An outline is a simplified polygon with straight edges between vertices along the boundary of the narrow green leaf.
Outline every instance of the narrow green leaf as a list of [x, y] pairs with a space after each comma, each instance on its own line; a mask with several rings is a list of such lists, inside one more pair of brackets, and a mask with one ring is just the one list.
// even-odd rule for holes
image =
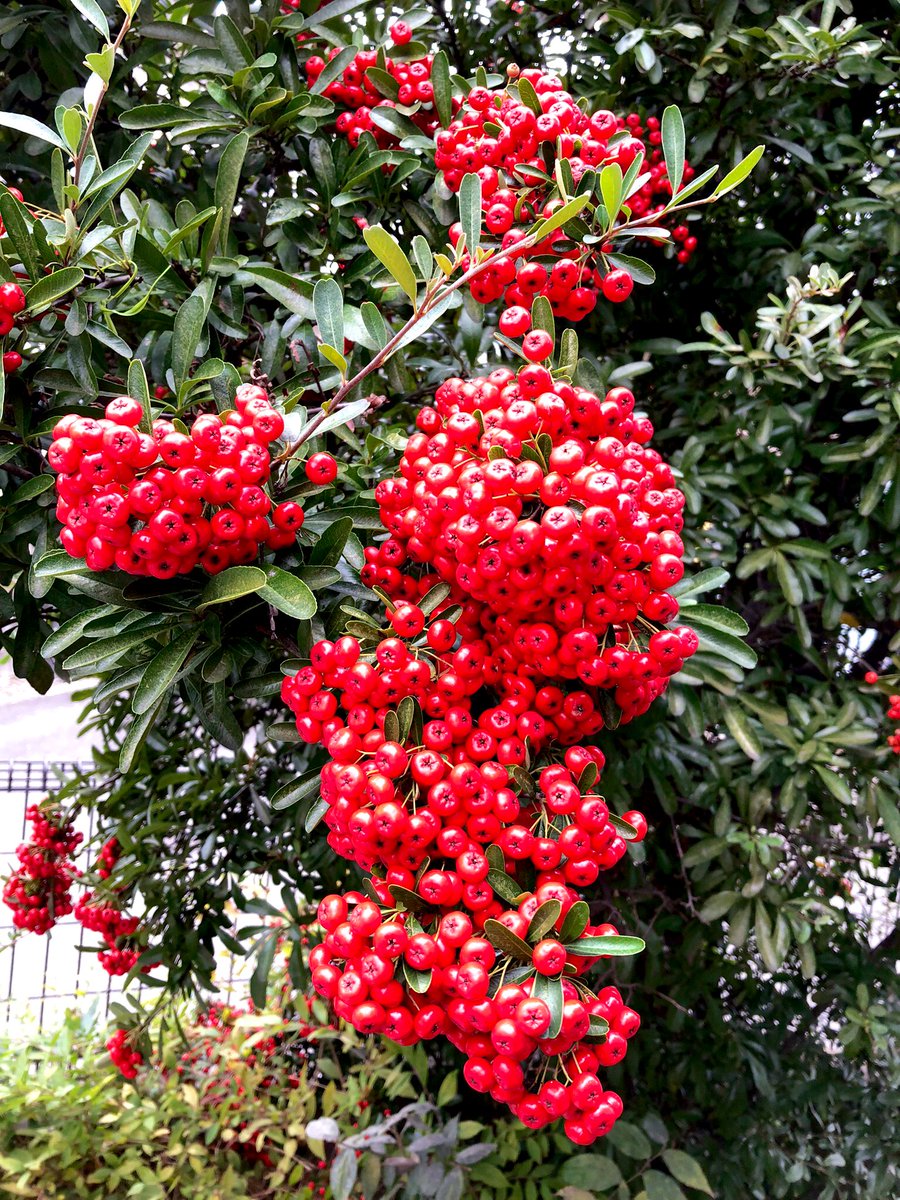
[[366, 227], [363, 233], [366, 244], [405, 292], [415, 307], [417, 296], [417, 283], [411, 263], [392, 234], [379, 225]]
[[72, 0], [73, 5], [94, 27], [108, 42], [110, 38], [109, 24], [105, 14], [96, 0]]
[[382, 349], [387, 345], [390, 335], [382, 314], [375, 304], [367, 300], [362, 303], [360, 310], [363, 322], [368, 333], [378, 350]]
[[197, 609], [201, 609], [213, 604], [226, 602], [259, 592], [263, 588], [267, 586], [267, 575], [263, 570], [252, 566], [233, 566], [212, 577], [202, 591]]
[[439, 50], [434, 56], [432, 63], [431, 80], [434, 96], [434, 106], [442, 127], [447, 129], [452, 119], [452, 97], [453, 93], [448, 59], [445, 51]]
[[193, 628], [182, 634], [161, 650], [147, 666], [141, 682], [135, 692], [132, 702], [132, 711], [137, 715], [144, 713], [159, 702], [174, 682], [177, 675], [187, 658], [199, 635], [199, 628]]
[[604, 935], [583, 937], [565, 946], [567, 950], [582, 957], [617, 956], [629, 956], [637, 954], [644, 950], [645, 942], [638, 937], [617, 935]]
[[663, 1159], [672, 1176], [686, 1186], [713, 1196], [713, 1191], [700, 1164], [691, 1156], [681, 1150], [673, 1149], [663, 1149], [662, 1154]]
[[126, 773], [130, 770], [138, 754], [155, 722], [162, 704], [161, 701], [157, 706], [140, 715], [133, 718], [121, 748], [118, 765], [121, 772]]
[[475, 265], [475, 253], [480, 244], [482, 227], [481, 180], [477, 173], [469, 172], [462, 179], [458, 195], [460, 222], [466, 241], [466, 248], [469, 255], [471, 264]]
[[656, 279], [656, 274], [654, 269], [642, 259], [616, 252], [605, 255], [614, 267], [625, 270], [631, 276], [635, 283], [646, 285], [652, 285]]
[[26, 290], [27, 315], [36, 315], [44, 311], [60, 298], [80, 285], [84, 278], [84, 271], [78, 267], [64, 267], [48, 275], [40, 278]]
[[672, 187], [673, 195], [677, 193], [682, 180], [685, 156], [685, 131], [682, 115], [677, 105], [670, 105], [664, 109], [661, 126], [662, 143], [668, 179]]
[[116, 658], [136, 647], [146, 645], [151, 635], [147, 629], [130, 629], [116, 636], [97, 640], [77, 651], [64, 660], [62, 666], [67, 671], [82, 670]]
[[151, 396], [144, 366], [140, 360], [135, 359], [129, 363], [127, 375], [127, 387], [128, 395], [140, 401], [144, 414], [140, 426], [143, 432], [150, 434], [152, 423]]
[[42, 265], [35, 246], [35, 241], [30, 228], [32, 219], [26, 207], [8, 191], [0, 191], [0, 216], [5, 226], [6, 232], [13, 245], [14, 251], [19, 257], [30, 278], [36, 280], [42, 277]]
[[[737, 637], [698, 623], [695, 630], [700, 640], [700, 650], [717, 654], [749, 671], [757, 664], [757, 655], [753, 650]], [[679, 622], [694, 628], [691, 618], [691, 607], [686, 607], [679, 615]]]
[[527, 963], [532, 963], [532, 950], [528, 943], [514, 933], [498, 920], [488, 919], [484, 926], [484, 934], [494, 947], [498, 949], [503, 953]]
[[47, 125], [27, 115], [16, 113], [0, 112], [0, 127], [6, 127], [30, 137], [35, 137], [67, 152], [68, 148], [62, 137]]
[[171, 360], [176, 389], [179, 389], [187, 378], [201, 339], [206, 319], [206, 307], [200, 295], [194, 294], [186, 299], [179, 309], [175, 317], [172, 337]]
[[542, 903], [534, 914], [529, 924], [526, 936], [529, 942], [535, 943], [541, 940], [554, 926], [561, 913], [561, 902], [555, 898]]
[[329, 805], [325, 800], [320, 797], [310, 808], [304, 820], [304, 828], [305, 832], [310, 833], [321, 821], [328, 810]]
[[742, 617], [730, 610], [721, 606], [698, 603], [685, 606], [689, 610], [693, 621], [702, 625], [741, 637], [749, 634], [749, 627]]
[[260, 598], [280, 611], [293, 618], [299, 620], [310, 619], [318, 609], [315, 597], [307, 584], [289, 572], [275, 566], [266, 566], [265, 571], [266, 585], [258, 589]]
[[756, 147], [729, 172], [717, 186], [712, 194], [714, 198], [719, 198], [735, 188], [748, 177], [762, 157], [765, 148], [761, 145]]
[[550, 216], [537, 222], [528, 232], [545, 238], [563, 226], [581, 212], [588, 206], [590, 198], [588, 195], [581, 195], [574, 198]]
[[710, 567], [693, 576], [685, 576], [679, 581], [668, 589], [671, 595], [679, 599], [723, 587], [728, 581], [730, 577], [729, 573], [721, 568]]
[[230, 17], [224, 14], [215, 17], [214, 23], [216, 42], [228, 66], [234, 71], [238, 71], [252, 63], [254, 59], [254, 54], [246, 39]]
[[531, 314], [531, 320], [532, 328], [548, 332], [555, 343], [556, 334], [555, 320], [549, 299], [543, 295], [536, 295], [532, 301]]
[[329, 84], [341, 76], [346, 67], [354, 61], [357, 52], [355, 47], [351, 45], [343, 48], [334, 58], [329, 60], [325, 67], [309, 90], [312, 95], [322, 94]]
[[313, 294], [314, 311], [321, 341], [327, 345], [335, 348], [339, 353], [343, 354], [344, 340], [343, 294], [340, 285], [331, 277], [316, 281]]
[[751, 761], [757, 761], [762, 755], [762, 746], [745, 713], [739, 708], [729, 705], [724, 711], [724, 718], [726, 726], [734, 739]]
[[604, 205], [607, 211], [607, 229], [612, 227], [620, 210], [623, 194], [623, 176], [621, 168], [618, 163], [610, 163], [603, 167], [600, 173], [600, 187]]
[[271, 798], [270, 803], [274, 810], [283, 810], [293, 806], [317, 792], [320, 786], [320, 770], [316, 769], [301, 776], [278, 789]]
[[551, 1019], [549, 1027], [541, 1037], [551, 1039], [559, 1035], [562, 1023], [564, 1006], [564, 996], [562, 979], [536, 974], [532, 986], [532, 995], [534, 999], [542, 1000], [550, 1010]]
[[222, 216], [218, 239], [221, 253], [227, 253], [227, 242], [231, 219], [240, 184], [240, 179], [251, 135], [246, 131], [240, 131], [225, 145], [220, 158], [215, 182], [214, 199], [215, 207], [221, 210]]
[[590, 909], [585, 901], [576, 901], [570, 908], [566, 915], [559, 933], [559, 939], [564, 944], [575, 941], [581, 937], [590, 920]]
[[900, 848], [900, 813], [894, 801], [885, 788], [881, 787], [877, 792], [876, 801], [879, 815], [885, 830], [896, 846]]

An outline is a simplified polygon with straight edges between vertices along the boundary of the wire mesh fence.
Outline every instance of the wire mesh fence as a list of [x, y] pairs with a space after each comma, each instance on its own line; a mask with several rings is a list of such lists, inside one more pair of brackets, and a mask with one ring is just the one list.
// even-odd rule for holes
[[[109, 1014], [110, 1004], [124, 994], [126, 977], [110, 977], [99, 963], [96, 948], [91, 948], [97, 937], [84, 931], [73, 915], [60, 919], [46, 935], [18, 932], [12, 924], [12, 912], [0, 903], [0, 1036], [56, 1025], [67, 1009], [96, 1007], [101, 1020]], [[26, 808], [40, 802], [80, 771], [91, 768], [90, 762], [60, 762], [16, 761], [0, 759], [0, 876], [5, 876], [14, 864], [16, 847], [27, 837]], [[216, 955], [218, 967], [216, 974], [220, 997], [226, 1000], [246, 994], [247, 980], [254, 964], [219, 946]], [[84, 837], [84, 853], [75, 861], [84, 870], [96, 849], [90, 849], [96, 830], [96, 810], [80, 812], [74, 826]], [[128, 986], [129, 993], [139, 996], [142, 989], [139, 978]], [[76, 884], [72, 896], [79, 895]]]

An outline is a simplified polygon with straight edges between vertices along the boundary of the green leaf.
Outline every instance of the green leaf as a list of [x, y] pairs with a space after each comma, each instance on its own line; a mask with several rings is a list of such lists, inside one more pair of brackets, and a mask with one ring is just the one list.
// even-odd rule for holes
[[511, 902], [516, 901], [521, 894], [522, 890], [520, 885], [502, 870], [490, 869], [486, 877], [486, 881], [498, 897]]
[[389, 332], [381, 313], [374, 303], [367, 300], [362, 303], [360, 311], [365, 328], [375, 345], [376, 349], [381, 350], [386, 346], [389, 340]]
[[121, 748], [118, 765], [121, 772], [127, 773], [131, 768], [157, 718], [162, 701], [157, 706], [134, 718], [131, 723]]
[[243, 268], [238, 277], [239, 282], [242, 276], [249, 278], [249, 282], [257, 284], [287, 310], [307, 320], [313, 319], [312, 287], [303, 280], [297, 279], [283, 271], [263, 265], [254, 265]]
[[110, 32], [107, 18], [100, 6], [95, 0], [72, 0], [73, 5], [94, 27], [106, 40], [110, 41]]
[[445, 50], [439, 50], [433, 57], [431, 72], [431, 79], [434, 95], [434, 106], [442, 127], [447, 129], [452, 119], [452, 97], [453, 93], [448, 59]]
[[86, 54], [85, 65], [106, 84], [110, 82], [115, 64], [115, 47], [108, 42], [99, 53]]
[[712, 1196], [713, 1192], [701, 1166], [692, 1156], [680, 1150], [674, 1149], [664, 1149], [662, 1153], [662, 1157], [668, 1169], [672, 1175], [679, 1183]]
[[310, 553], [309, 558], [310, 565], [334, 566], [339, 562], [348, 539], [353, 529], [354, 523], [352, 517], [337, 517], [324, 531]]
[[379, 225], [366, 227], [363, 233], [366, 244], [405, 292], [415, 307], [417, 296], [417, 282], [411, 263], [392, 234]]
[[115, 636], [94, 641], [63, 660], [63, 668], [67, 671], [74, 671], [96, 666], [101, 663], [116, 659], [133, 648], [146, 645], [150, 635], [146, 628], [138, 630], [130, 629]]
[[331, 1195], [337, 1200], [348, 1200], [355, 1186], [359, 1165], [356, 1161], [356, 1152], [351, 1146], [344, 1146], [337, 1154], [329, 1173], [329, 1185], [331, 1189]]
[[698, 915], [701, 921], [708, 923], [720, 919], [728, 913], [740, 899], [739, 894], [734, 891], [723, 891], [716, 894], [707, 899], [699, 911]]
[[734, 739], [751, 761], [756, 761], [762, 756], [762, 746], [745, 713], [735, 706], [729, 705], [724, 711], [724, 718], [726, 726]]
[[721, 568], [710, 567], [694, 576], [685, 576], [667, 590], [674, 597], [680, 599], [723, 587], [728, 581], [730, 577], [729, 573]]
[[539, 974], [535, 974], [531, 993], [534, 999], [542, 1000], [549, 1008], [551, 1016], [550, 1025], [542, 1037], [548, 1039], [558, 1037], [562, 1025], [564, 1002], [563, 986], [561, 977], [550, 977]]
[[682, 180], [685, 157], [685, 130], [682, 115], [677, 105], [670, 105], [664, 109], [661, 126], [662, 144], [668, 179], [672, 187], [673, 194], [677, 193]]
[[200, 633], [199, 628], [194, 628], [183, 633], [157, 654], [146, 667], [143, 677], [135, 692], [132, 702], [132, 711], [137, 715], [143, 714], [160, 701], [171, 686], [188, 656]]
[[900, 813], [894, 801], [885, 788], [880, 788], [876, 794], [876, 801], [878, 812], [885, 830], [896, 846], [900, 847]]
[[555, 327], [555, 320], [549, 299], [542, 295], [536, 295], [532, 301], [531, 312], [532, 328], [542, 330], [550, 334], [555, 343], [556, 332]]
[[764, 146], [759, 145], [741, 160], [718, 184], [712, 194], [714, 198], [719, 198], [739, 185], [750, 174], [762, 157], [764, 152]]
[[240, 131], [225, 145], [220, 158], [215, 182], [214, 199], [215, 207], [221, 210], [222, 216], [217, 243], [222, 247], [221, 253], [226, 253], [227, 241], [232, 214], [240, 184], [240, 179], [251, 135], [246, 131]]
[[279, 811], [292, 807], [304, 799], [316, 793], [320, 786], [321, 770], [317, 769], [304, 774], [297, 779], [285, 784], [275, 792], [270, 801], [272, 808]]
[[402, 967], [403, 974], [410, 989], [417, 994], [422, 994], [428, 991], [432, 981], [432, 970], [425, 971], [414, 968], [404, 961]]
[[685, 1196], [678, 1184], [671, 1176], [657, 1170], [651, 1169], [643, 1173], [642, 1180], [646, 1194], [647, 1200], [685, 1200]]
[[554, 926], [561, 913], [561, 902], [556, 899], [550, 899], [539, 906], [530, 921], [526, 935], [528, 942], [535, 943], [541, 940]]
[[78, 267], [64, 267], [48, 275], [40, 278], [26, 290], [27, 314], [31, 316], [39, 314], [49, 307], [57, 300], [80, 285], [84, 278], [84, 271]]
[[313, 294], [314, 311], [321, 341], [334, 348], [342, 355], [344, 344], [344, 329], [343, 296], [340, 286], [332, 277], [316, 281]]
[[40, 579], [61, 577], [79, 574], [87, 570], [85, 560], [70, 557], [66, 551], [61, 549], [49, 551], [40, 557], [33, 565], [32, 570], [35, 578]]
[[742, 617], [730, 610], [723, 607], [698, 603], [689, 605], [689, 611], [694, 623], [698, 623], [719, 631], [741, 637], [749, 634], [749, 627]]
[[[749, 670], [757, 664], [757, 657], [754, 651], [738, 638], [730, 634], [723, 633], [699, 623], [695, 630], [700, 640], [700, 649], [717, 654], [743, 668]], [[692, 608], [686, 607], [679, 615], [679, 622], [694, 629], [694, 624], [691, 618]]]
[[31, 500], [51, 489], [55, 482], [55, 477], [47, 474], [41, 474], [27, 480], [16, 488], [14, 492], [7, 498], [16, 504]]
[[566, 950], [579, 956], [592, 958], [609, 955], [614, 957], [635, 955], [643, 951], [646, 943], [641, 938], [630, 936], [612, 935], [582, 937], [565, 946]]
[[308, 585], [291, 573], [273, 565], [265, 568], [266, 585], [258, 589], [260, 598], [280, 611], [293, 618], [303, 620], [311, 618], [317, 610], [317, 602]]
[[313, 831], [321, 821], [328, 810], [329, 805], [325, 800], [320, 797], [310, 808], [304, 820], [304, 828], [305, 832], [309, 833]]
[[6, 127], [30, 137], [36, 138], [58, 147], [64, 151], [68, 151], [65, 141], [52, 129], [43, 123], [27, 115], [16, 113], [0, 112], [0, 127]]
[[566, 915], [559, 933], [559, 939], [564, 944], [575, 941], [581, 937], [590, 920], [590, 910], [588, 904], [583, 901], [576, 901], [570, 908]]
[[202, 298], [195, 293], [183, 302], [175, 317], [172, 337], [171, 360], [176, 389], [179, 389], [187, 378], [201, 339], [206, 319], [206, 307]]
[[623, 194], [623, 176], [621, 168], [618, 163], [610, 163], [603, 167], [600, 173], [600, 187], [602, 199], [607, 212], [607, 227], [612, 228], [621, 206]]
[[607, 1137], [609, 1141], [622, 1153], [631, 1158], [642, 1160], [650, 1158], [652, 1153], [652, 1147], [646, 1136], [637, 1126], [625, 1121], [617, 1120]]
[[[610, 1190], [622, 1182], [622, 1175], [618, 1167], [612, 1159], [602, 1154], [585, 1153], [568, 1156], [563, 1163], [559, 1176], [565, 1185], [589, 1191], [592, 1197], [597, 1193]], [[563, 1200], [572, 1200], [569, 1196]]]
[[238, 71], [252, 63], [254, 59], [253, 51], [232, 19], [225, 14], [215, 17], [214, 24], [216, 42], [227, 64], [232, 71]]
[[198, 606], [198, 610], [210, 605], [231, 601], [258, 592], [268, 584], [266, 572], [254, 566], [233, 566], [212, 577], [203, 589]]
[[325, 67], [309, 90], [312, 95], [322, 94], [329, 84], [341, 76], [346, 67], [352, 63], [356, 56], [356, 48], [351, 45], [343, 48], [334, 58], [329, 60]]
[[608, 253], [606, 257], [613, 266], [624, 270], [631, 276], [635, 283], [646, 285], [652, 285], [656, 279], [656, 274], [653, 268], [643, 260], [632, 256], [616, 253]]
[[259, 939], [255, 946], [256, 954], [256, 964], [250, 980], [249, 988], [252, 1000], [258, 1011], [265, 1007], [268, 984], [278, 943], [277, 930], [273, 929]]
[[53, 657], [59, 654], [80, 639], [88, 625], [97, 620], [101, 620], [106, 617], [111, 615], [117, 610], [111, 605], [105, 605], [98, 608], [91, 608], [79, 613], [62, 624], [46, 639], [41, 648], [41, 654], [46, 658]]
[[149, 434], [151, 429], [152, 421], [151, 399], [149, 385], [143, 363], [136, 359], [129, 362], [127, 377], [127, 389], [128, 395], [141, 402], [144, 414], [140, 426], [143, 431]]
[[42, 266], [35, 247], [34, 238], [29, 227], [31, 218], [25, 206], [15, 197], [6, 190], [0, 193], [0, 216], [5, 226], [6, 232], [31, 279], [39, 279], [42, 275]]
[[532, 963], [532, 950], [528, 943], [509, 929], [499, 921], [489, 918], [484, 924], [484, 935], [494, 947], [504, 953], [525, 963]]
[[564, 205], [549, 217], [537, 222], [528, 233], [540, 236], [543, 239], [562, 227], [586, 208], [591, 198], [587, 195], [581, 195], [573, 199]]
[[793, 566], [783, 553], [778, 552], [775, 556], [775, 564], [776, 576], [787, 603], [793, 607], [799, 607], [803, 601], [803, 591], [798, 574]]
[[476, 251], [480, 244], [482, 227], [481, 178], [475, 173], [469, 172], [463, 178], [460, 185], [458, 197], [460, 222], [466, 242], [466, 249], [470, 257], [470, 262], [474, 267]]

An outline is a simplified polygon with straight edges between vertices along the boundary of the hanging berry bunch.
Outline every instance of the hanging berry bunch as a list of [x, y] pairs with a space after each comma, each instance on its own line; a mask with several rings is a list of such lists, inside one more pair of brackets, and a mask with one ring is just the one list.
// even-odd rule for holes
[[26, 819], [31, 823], [31, 833], [28, 841], [19, 845], [15, 853], [19, 864], [4, 881], [3, 900], [13, 912], [13, 922], [16, 928], [42, 934], [47, 933], [59, 919], [73, 912], [71, 886], [80, 873], [72, 860], [84, 836], [75, 832], [71, 821], [65, 820], [58, 810], [43, 811], [34, 804], [26, 809]]
[[[337, 118], [336, 128], [355, 148], [364, 132], [370, 132], [381, 149], [399, 145], [399, 138], [391, 128], [379, 123], [379, 110], [397, 110], [430, 137], [440, 124], [434, 102], [434, 90], [431, 78], [434, 55], [426, 53], [416, 56], [412, 27], [400, 20], [390, 27], [389, 34], [395, 53], [386, 55], [384, 48], [359, 50], [338, 78], [324, 87], [323, 94], [344, 108]], [[340, 53], [339, 48], [331, 48], [327, 60], [318, 54], [306, 59], [305, 69], [310, 85], [314, 85], [330, 61]]]
[[[26, 298], [23, 289], [17, 284], [13, 282], [5, 282], [0, 285], [0, 338], [4, 338], [13, 331], [17, 316], [26, 308]], [[3, 352], [3, 369], [5, 373], [10, 374], [18, 370], [22, 363], [22, 356], [16, 351], [11, 350]], [[0, 222], [0, 234], [2, 234], [2, 222]]]
[[[123, 911], [116, 890], [104, 894], [99, 890], [84, 893], [75, 904], [74, 916], [84, 929], [101, 935], [106, 948], [99, 953], [98, 960], [102, 968], [111, 976], [127, 975], [136, 965], [143, 948], [137, 936], [140, 926], [139, 918]], [[117, 838], [110, 838], [101, 848], [95, 874], [104, 881], [109, 879], [121, 853]], [[146, 964], [142, 969], [145, 974], [152, 968]]]
[[255, 560], [262, 550], [275, 550], [293, 544], [304, 517], [302, 506], [291, 500], [274, 505], [266, 489], [271, 467], [270, 445], [284, 430], [284, 418], [272, 407], [264, 388], [245, 383], [236, 390], [235, 410], [226, 415], [200, 414], [188, 430], [166, 419], [154, 420], [149, 432], [143, 432], [144, 411], [140, 401], [125, 395], [112, 400], [101, 420], [70, 413], [56, 424], [47, 460], [57, 473], [57, 516], [62, 523], [60, 541], [71, 557], [84, 557], [91, 571], [116, 567], [129, 574], [168, 579], [199, 567], [213, 575], [230, 566]]
[[[900, 694], [889, 694], [888, 699], [888, 705], [886, 713], [887, 719], [896, 722], [900, 722]], [[900, 754], [900, 727], [887, 736], [887, 744], [894, 753]], [[870, 685], [876, 685], [879, 681], [879, 675], [876, 671], [870, 670], [865, 673], [865, 682]]]
[[[536, 218], [550, 216], [563, 202], [551, 196], [560, 172], [569, 190], [580, 189], [588, 172], [598, 176], [604, 167], [614, 163], [626, 178], [630, 169], [635, 188], [626, 201], [636, 218], [661, 212], [672, 191], [659, 143], [659, 119], [647, 118], [649, 148], [641, 138], [644, 131], [637, 113], [621, 119], [609, 110], [583, 111], [555, 74], [531, 68], [513, 73], [511, 85], [499, 90], [480, 85], [470, 90], [454, 121], [435, 136], [435, 162], [451, 192], [458, 192], [467, 173], [478, 173], [486, 228], [505, 247], [516, 244]], [[528, 332], [528, 311], [535, 295], [546, 296], [555, 315], [576, 322], [595, 309], [599, 293], [612, 302], [626, 301], [633, 288], [632, 273], [617, 264], [611, 247], [601, 244], [575, 246], [561, 233], [534, 248], [517, 263], [511, 257], [497, 263], [496, 269], [482, 273], [471, 285], [472, 295], [483, 304], [502, 298], [506, 309], [499, 327], [511, 337]], [[681, 249], [688, 257], [697, 242], [679, 225]], [[693, 167], [683, 163], [684, 183], [694, 177]], [[463, 227], [454, 224], [449, 235], [455, 245]], [[640, 178], [636, 172], [645, 162], [649, 170]]]

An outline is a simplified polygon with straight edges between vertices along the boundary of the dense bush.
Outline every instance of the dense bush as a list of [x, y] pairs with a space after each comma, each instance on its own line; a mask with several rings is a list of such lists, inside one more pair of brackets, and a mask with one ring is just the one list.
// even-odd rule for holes
[[[699, 245], [687, 263], [651, 247], [658, 283], [580, 322], [580, 383], [632, 386], [687, 497], [686, 562], [747, 625], [758, 666], [722, 624], [643, 720], [603, 735], [605, 796], [616, 813], [641, 807], [652, 833], [599, 889], [595, 914], [645, 938], [648, 951], [613, 977], [646, 1026], [615, 1081], [636, 1121], [654, 1111], [725, 1196], [888, 1197], [897, 1187], [888, 1134], [897, 1015], [893, 999], [900, 816], [885, 706], [897, 689], [898, 422], [895, 24], [852, 3], [598, 6], [554, 1], [531, 5], [443, 5], [406, 15], [417, 39], [443, 48], [454, 74], [548, 61], [591, 106], [653, 116], [675, 101], [685, 113], [689, 163], [732, 165], [757, 143], [767, 154], [741, 190], [688, 224]], [[276, 911], [248, 894], [255, 875], [272, 877], [295, 928], [294, 976], [300, 982], [305, 900], [358, 878], [304, 823], [313, 805], [310, 752], [300, 748], [278, 695], [283, 667], [374, 599], [358, 580], [364, 545], [380, 527], [371, 489], [393, 466], [418, 409], [444, 378], [497, 364], [496, 307], [459, 299], [313, 430], [307, 449], [332, 451], [340, 462], [336, 487], [320, 488], [288, 464], [278, 477], [279, 496], [302, 499], [308, 513], [299, 542], [277, 560], [293, 581], [253, 578], [230, 594], [197, 575], [161, 583], [84, 570], [60, 550], [44, 453], [55, 420], [129, 390], [177, 418], [202, 404], [228, 408], [240, 380], [268, 381], [295, 439], [340, 386], [340, 363], [317, 350], [314, 283], [339, 277], [351, 375], [379, 353], [374, 301], [393, 335], [410, 309], [368, 250], [359, 223], [385, 225], [408, 248], [417, 234], [440, 252], [458, 207], [436, 183], [429, 136], [396, 116], [384, 120], [401, 144], [337, 137], [322, 74], [309, 91], [303, 61], [326, 45], [382, 45], [386, 26], [372, 6], [337, 0], [296, 41], [312, 3], [284, 17], [276, 5], [140, 4], [119, 56], [93, 60], [92, 96], [110, 85], [94, 124], [86, 130], [81, 59], [122, 28], [123, 11], [83, 0], [71, 9], [17, 3], [0, 21], [8, 65], [0, 81], [4, 182], [22, 190], [25, 206], [2, 194], [4, 280], [24, 268], [27, 308], [3, 347], [26, 361], [6, 378], [0, 439], [0, 635], [18, 674], [45, 691], [55, 671], [85, 681], [86, 720], [102, 734], [95, 772], [66, 790], [67, 801], [96, 807], [124, 850], [115, 884], [144, 905], [146, 936], [173, 989], [209, 986], [214, 937], [230, 929], [229, 901], [261, 917]], [[564, 1185], [670, 1200], [678, 1186], [645, 1162], [642, 1142], [598, 1155]], [[276, 940], [263, 924], [243, 944], [259, 955], [255, 994], [260, 1000]]]

